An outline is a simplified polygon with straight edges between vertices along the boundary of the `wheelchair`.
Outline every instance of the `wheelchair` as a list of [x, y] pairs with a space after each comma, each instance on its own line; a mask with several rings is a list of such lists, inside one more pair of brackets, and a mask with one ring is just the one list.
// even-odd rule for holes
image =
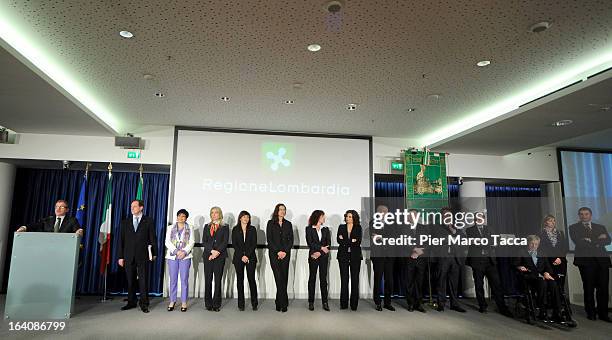
[[[522, 292], [509, 297], [515, 298], [515, 302], [514, 315], [523, 319], [529, 324], [534, 324], [540, 320], [538, 317], [538, 309], [536, 305], [536, 293], [528, 283], [524, 275], [517, 273], [519, 285]], [[559, 297], [560, 302], [559, 311], [561, 321], [556, 323], [569, 328], [573, 328], [577, 327], [577, 323], [573, 318], [573, 312], [570, 303], [564, 290], [556, 284], [551, 285], [556, 291]], [[546, 301], [552, 301], [551, 293], [547, 288], [547, 295], [545, 298]], [[557, 274], [555, 280], [564, 278], [564, 274]], [[551, 320], [542, 320], [546, 323], [551, 323]]]

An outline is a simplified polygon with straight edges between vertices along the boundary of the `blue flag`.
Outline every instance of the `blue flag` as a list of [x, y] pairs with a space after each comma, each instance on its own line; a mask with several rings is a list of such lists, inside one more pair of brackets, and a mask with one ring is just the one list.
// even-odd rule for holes
[[81, 186], [78, 203], [76, 214], [76, 218], [80, 224], [81, 228], [85, 229], [86, 219], [86, 211], [85, 213], [86, 205], [86, 188], [87, 176], [85, 175]]

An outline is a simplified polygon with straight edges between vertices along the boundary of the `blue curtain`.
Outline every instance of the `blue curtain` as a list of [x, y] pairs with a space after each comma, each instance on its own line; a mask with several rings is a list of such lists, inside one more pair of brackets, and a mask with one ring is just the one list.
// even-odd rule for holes
[[[18, 168], [16, 176], [11, 222], [7, 259], [10, 259], [13, 232], [21, 225], [27, 224], [54, 213], [54, 204], [57, 199], [67, 199], [70, 209], [70, 214], [74, 215], [77, 209], [79, 191], [85, 171], [36, 169]], [[81, 249], [77, 286], [77, 294], [98, 294], [102, 292], [103, 284], [99, 269], [100, 257], [98, 239], [99, 227], [102, 221], [104, 197], [108, 176], [107, 171], [90, 171], [88, 175], [86, 202], [86, 224]], [[130, 215], [130, 201], [135, 198], [139, 177], [139, 173], [114, 172], [112, 184], [113, 196], [112, 200], [113, 208], [111, 240], [111, 263], [108, 268], [107, 288], [110, 293], [124, 293], [126, 289], [125, 273], [117, 264], [117, 250], [120, 221]], [[145, 206], [144, 213], [154, 219], [156, 224], [159, 255], [151, 268], [150, 277], [150, 291], [154, 294], [161, 294], [163, 290], [163, 246], [167, 217], [167, 207], [169, 174], [143, 173], [143, 199]], [[4, 278], [8, 278], [8, 263]], [[3, 283], [5, 290], [7, 280]]]

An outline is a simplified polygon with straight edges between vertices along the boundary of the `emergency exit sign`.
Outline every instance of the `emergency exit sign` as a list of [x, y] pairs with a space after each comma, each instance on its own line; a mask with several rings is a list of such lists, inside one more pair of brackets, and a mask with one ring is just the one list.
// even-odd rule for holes
[[404, 165], [402, 161], [392, 161], [391, 164], [391, 169], [393, 170], [402, 171], [404, 166]]
[[127, 156], [128, 159], [139, 159], [140, 157], [140, 152], [138, 151], [128, 151]]

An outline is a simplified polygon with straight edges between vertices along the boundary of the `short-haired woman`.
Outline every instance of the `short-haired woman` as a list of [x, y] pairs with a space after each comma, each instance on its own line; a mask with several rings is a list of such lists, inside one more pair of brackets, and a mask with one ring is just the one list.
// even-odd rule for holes
[[169, 270], [170, 290], [170, 303], [166, 310], [173, 312], [177, 298], [177, 288], [179, 276], [181, 281], [181, 312], [185, 312], [187, 308], [189, 274], [191, 265], [192, 251], [195, 242], [192, 228], [186, 221], [189, 215], [186, 209], [180, 209], [177, 213], [176, 221], [171, 227], [167, 229], [165, 240], [167, 265]]

